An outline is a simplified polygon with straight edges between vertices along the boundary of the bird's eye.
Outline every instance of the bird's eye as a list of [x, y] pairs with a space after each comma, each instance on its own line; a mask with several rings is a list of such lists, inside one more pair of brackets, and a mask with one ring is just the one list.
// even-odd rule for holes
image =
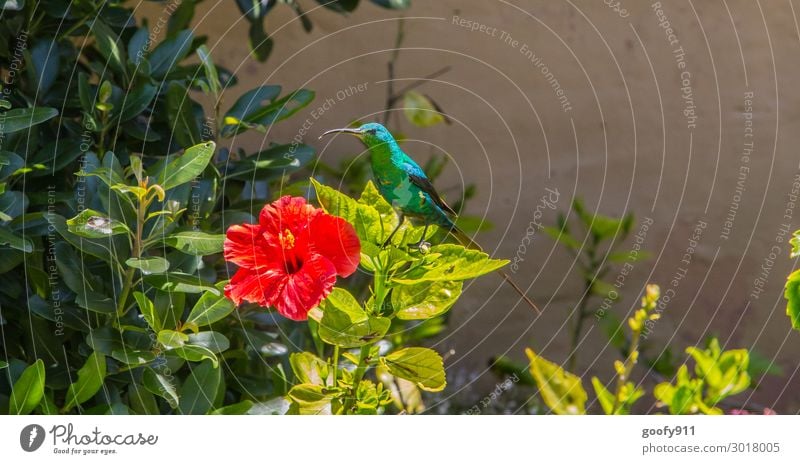
[[370, 129], [366, 131], [368, 132], [368, 133], [372, 135], [376, 135], [377, 131], [376, 129]]

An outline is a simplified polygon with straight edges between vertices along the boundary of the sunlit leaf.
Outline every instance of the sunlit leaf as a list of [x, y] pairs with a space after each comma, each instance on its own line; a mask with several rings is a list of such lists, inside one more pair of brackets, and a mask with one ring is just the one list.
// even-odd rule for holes
[[333, 292], [319, 305], [323, 315], [319, 321], [319, 336], [327, 343], [346, 348], [358, 347], [376, 341], [384, 336], [390, 326], [390, 320], [386, 318], [369, 316], [348, 291], [341, 288], [334, 288]]
[[566, 371], [559, 366], [537, 355], [530, 349], [526, 349], [526, 353], [531, 363], [530, 370], [536, 382], [542, 399], [555, 414], [585, 414], [585, 404], [588, 397], [582, 385], [580, 378]]
[[73, 218], [66, 221], [67, 227], [70, 232], [79, 236], [89, 238], [104, 238], [120, 234], [127, 234], [131, 232], [123, 222], [112, 219], [101, 213], [90, 209], [86, 209]]
[[9, 414], [28, 414], [36, 408], [44, 396], [45, 376], [45, 369], [43, 361], [40, 358], [35, 363], [27, 367], [22, 374], [13, 385], [11, 394], [8, 402], [9, 406]]
[[403, 99], [403, 110], [408, 121], [417, 126], [422, 127], [429, 127], [444, 122], [445, 118], [428, 97], [416, 91], [410, 90], [405, 93]]
[[409, 320], [428, 319], [443, 314], [449, 310], [461, 295], [462, 281], [437, 281], [435, 282], [424, 282], [412, 285], [399, 285], [394, 288], [391, 295], [392, 308], [398, 319]]
[[411, 347], [401, 349], [381, 358], [381, 362], [392, 375], [414, 382], [420, 388], [427, 391], [435, 392], [443, 390], [446, 385], [445, 373], [442, 358], [438, 353], [428, 348]]

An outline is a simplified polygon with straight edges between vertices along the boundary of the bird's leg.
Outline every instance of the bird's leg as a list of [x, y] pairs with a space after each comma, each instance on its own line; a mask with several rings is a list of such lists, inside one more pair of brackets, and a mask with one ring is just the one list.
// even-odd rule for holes
[[393, 237], [400, 228], [402, 225], [404, 221], [404, 215], [403, 213], [399, 213], [398, 224], [383, 243], [382, 248], [384, 248], [390, 244]]
[[431, 248], [431, 244], [425, 240], [429, 224], [426, 220], [424, 227], [422, 235], [419, 241], [412, 245], [420, 250], [421, 252], [425, 253]]

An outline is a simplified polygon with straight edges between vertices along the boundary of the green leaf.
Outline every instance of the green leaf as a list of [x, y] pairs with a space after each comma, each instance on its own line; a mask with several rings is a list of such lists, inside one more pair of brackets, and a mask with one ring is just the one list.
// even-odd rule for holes
[[213, 408], [215, 399], [221, 382], [221, 371], [210, 362], [205, 361], [194, 367], [181, 388], [179, 407], [180, 414], [205, 414]]
[[796, 270], [787, 277], [784, 292], [784, 297], [787, 301], [786, 313], [789, 317], [793, 328], [800, 331], [800, 270]]
[[188, 335], [172, 330], [166, 329], [160, 331], [157, 336], [158, 342], [162, 344], [166, 349], [172, 349], [180, 347], [184, 345], [189, 339]]
[[78, 293], [75, 302], [82, 308], [99, 313], [109, 315], [115, 313], [117, 308], [116, 301], [108, 296], [88, 289], [82, 289]]
[[115, 111], [114, 115], [118, 114], [118, 122], [125, 122], [134, 118], [140, 115], [149, 107], [157, 93], [157, 87], [145, 82], [140, 84], [130, 92], [125, 94], [123, 98], [123, 103], [121, 108], [118, 113]]
[[405, 92], [403, 99], [403, 110], [407, 120], [418, 127], [430, 127], [446, 121], [441, 112], [431, 100], [427, 96], [412, 90]]
[[481, 251], [465, 248], [459, 245], [451, 244], [441, 244], [431, 247], [430, 252], [424, 256], [422, 264], [414, 267], [407, 272], [391, 279], [395, 282], [403, 284], [415, 284], [421, 282], [444, 281], [458, 281], [470, 279], [498, 270], [508, 264], [508, 260], [491, 259], [487, 254]]
[[176, 67], [183, 58], [189, 53], [193, 39], [193, 35], [191, 30], [185, 30], [180, 32], [173, 37], [166, 39], [155, 48], [148, 58], [150, 66], [150, 74], [155, 78], [159, 79], [163, 77]]
[[119, 236], [120, 241], [110, 241], [107, 237], [102, 239], [93, 239], [83, 238], [69, 231], [65, 219], [61, 216], [56, 214], [46, 213], [44, 217], [58, 232], [66, 241], [76, 249], [84, 253], [91, 255], [109, 263], [116, 263], [116, 256], [125, 256], [129, 255], [128, 241]]
[[251, 115], [264, 105], [273, 102], [280, 94], [282, 87], [278, 85], [266, 85], [249, 90], [241, 95], [225, 115], [225, 118], [232, 118], [241, 121], [245, 121]]
[[615, 399], [613, 394], [609, 392], [600, 380], [596, 377], [592, 377], [592, 384], [596, 393], [599, 402], [605, 414], [609, 415], [613, 413]]
[[359, 3], [359, 0], [316, 0], [321, 4], [326, 7], [339, 13], [348, 13], [354, 11], [357, 7]]
[[216, 96], [221, 92], [221, 86], [216, 66], [214, 64], [208, 49], [205, 45], [202, 45], [197, 48], [196, 52], [203, 66], [206, 79], [207, 80], [212, 94]]
[[4, 180], [11, 176], [16, 172], [25, 167], [25, 160], [15, 153], [7, 151], [0, 151], [0, 181]]
[[213, 285], [201, 279], [196, 275], [174, 272], [169, 273], [148, 275], [144, 277], [145, 282], [160, 290], [167, 292], [198, 293], [209, 291], [219, 295], [220, 291], [213, 287]]
[[169, 261], [161, 257], [145, 257], [143, 258], [131, 258], [125, 261], [127, 265], [132, 268], [139, 269], [144, 274], [160, 274], [164, 273], [168, 270], [170, 265]]
[[125, 74], [125, 69], [122, 58], [123, 53], [120, 49], [121, 45], [119, 35], [113, 31], [103, 22], [96, 17], [92, 23], [92, 31], [95, 38], [95, 44], [100, 53], [105, 59], [105, 63], [115, 72]]
[[330, 344], [346, 348], [358, 347], [375, 341], [383, 337], [389, 329], [390, 320], [383, 317], [374, 317], [368, 316], [355, 299], [347, 290], [335, 287], [331, 294], [319, 305], [323, 315], [319, 321], [319, 335], [321, 339]]
[[568, 230], [564, 229], [560, 229], [552, 227], [544, 227], [544, 232], [552, 238], [566, 246], [570, 249], [577, 250], [581, 248], [581, 243], [576, 240], [569, 234]]
[[0, 114], [0, 135], [5, 135], [24, 130], [36, 125], [40, 124], [58, 115], [58, 111], [54, 108], [36, 107], [31, 108], [19, 108], [6, 111]]
[[185, 325], [192, 325], [199, 327], [210, 325], [226, 317], [234, 311], [235, 307], [232, 301], [223, 295], [216, 294], [211, 292], [206, 292], [200, 298], [192, 309], [186, 320]]
[[598, 214], [597, 214], [592, 218], [591, 225], [591, 230], [600, 240], [609, 239], [615, 236], [619, 231], [623, 230], [624, 223], [623, 220], [613, 218]]
[[156, 173], [157, 183], [165, 190], [169, 190], [191, 181], [203, 172], [213, 156], [214, 152], [216, 146], [214, 142], [205, 142], [186, 149], [183, 155], [179, 156], [164, 166]]
[[51, 39], [45, 39], [36, 42], [26, 57], [33, 66], [34, 80], [39, 99], [42, 100], [47, 96], [52, 85], [56, 80], [60, 64], [60, 48], [57, 42]]
[[211, 331], [206, 331], [193, 334], [189, 334], [188, 341], [189, 345], [199, 346], [207, 349], [213, 353], [221, 353], [227, 350], [230, 346], [229, 340], [222, 333]]
[[153, 362], [156, 358], [152, 351], [120, 349], [122, 350], [113, 350], [111, 356], [115, 359], [125, 364], [132, 366], [139, 366]]
[[104, 238], [120, 234], [127, 234], [131, 232], [124, 223], [110, 218], [102, 213], [89, 209], [85, 209], [76, 216], [66, 221], [67, 229], [72, 233], [79, 236], [87, 238]]
[[105, 355], [95, 350], [87, 359], [84, 365], [77, 373], [77, 381], [71, 384], [66, 395], [64, 410], [67, 411], [77, 405], [85, 402], [92, 398], [99, 391], [103, 384], [106, 374], [106, 364]]
[[139, 67], [146, 53], [150, 43], [150, 37], [148, 29], [145, 24], [144, 26], [137, 29], [130, 39], [127, 47], [128, 61], [136, 67]]
[[749, 353], [750, 360], [748, 366], [748, 373], [751, 378], [759, 378], [766, 375], [780, 376], [784, 376], [784, 369], [771, 358], [751, 349]]
[[167, 32], [167, 36], [172, 36], [181, 31], [187, 29], [191, 29], [190, 24], [194, 16], [196, 4], [200, 2], [191, 1], [189, 2], [181, 2], [176, 9], [172, 13], [169, 18]]
[[41, 401], [44, 395], [45, 375], [45, 369], [43, 361], [40, 358], [35, 363], [27, 367], [13, 385], [11, 395], [9, 399], [9, 414], [17, 415], [28, 414], [36, 408]]
[[145, 368], [142, 377], [142, 381], [145, 388], [151, 393], [165, 399], [173, 409], [178, 407], [179, 399], [176, 389], [170, 378], [149, 368]]
[[298, 383], [318, 385], [326, 385], [331, 378], [328, 372], [329, 371], [328, 364], [324, 361], [311, 353], [307, 352], [300, 352], [290, 354], [289, 361]]
[[263, 21], [251, 21], [249, 25], [249, 31], [248, 35], [250, 48], [252, 54], [259, 62], [265, 62], [271, 53], [274, 46], [274, 42], [272, 38], [268, 36], [264, 29]]
[[411, 285], [401, 285], [394, 287], [391, 296], [392, 308], [397, 318], [403, 320], [410, 320], [429, 319], [445, 313], [449, 310], [461, 295], [462, 287], [462, 281], [438, 281], [436, 282], [427, 282]]
[[582, 385], [580, 378], [564, 370], [559, 366], [537, 355], [530, 349], [526, 349], [526, 354], [531, 362], [530, 370], [536, 382], [543, 400], [553, 412], [560, 415], [569, 414], [585, 414], [585, 404], [588, 397]]
[[371, 0], [372, 2], [385, 8], [394, 9], [405, 9], [411, 6], [411, 0]]
[[361, 203], [334, 189], [323, 185], [312, 178], [311, 182], [315, 189], [317, 197], [326, 212], [344, 219], [353, 225], [362, 244], [366, 242], [381, 245], [391, 232], [388, 228], [392, 224], [383, 224], [379, 211], [374, 207]]
[[19, 236], [10, 231], [6, 226], [0, 226], [0, 245], [7, 245], [12, 248], [27, 253], [31, 253], [33, 250], [33, 244], [30, 239]]
[[252, 408], [254, 404], [251, 400], [245, 400], [243, 401], [216, 409], [207, 414], [214, 415], [243, 415], [248, 413]]
[[196, 231], [185, 231], [170, 235], [164, 239], [164, 243], [187, 254], [198, 256], [203, 256], [222, 252], [225, 238], [225, 234], [212, 234]]
[[274, 6], [276, 2], [264, 2], [261, 0], [236, 0], [237, 5], [244, 16], [251, 22], [262, 19]]
[[334, 395], [330, 391], [321, 385], [305, 384], [300, 384], [294, 386], [288, 393], [288, 397], [293, 404], [297, 409], [297, 413], [310, 415], [331, 414], [331, 401]]
[[8, 363], [4, 361], [0, 361], [0, 369], [4, 369], [8, 367], [9, 364]]
[[[226, 114], [222, 131], [222, 135], [228, 137], [254, 127], [267, 128], [273, 124], [290, 117], [310, 103], [314, 97], [314, 92], [304, 89], [298, 89], [279, 99], [273, 99], [274, 90], [254, 91], [249, 92], [239, 99], [232, 109]], [[265, 100], [269, 100], [268, 104], [262, 106], [261, 103]]]
[[128, 389], [128, 398], [131, 409], [138, 414], [155, 415], [161, 414], [160, 413], [159, 407], [153, 394], [143, 386], [132, 383]]
[[218, 359], [214, 352], [203, 346], [187, 344], [171, 350], [171, 352], [188, 361], [197, 362], [205, 360], [210, 360], [215, 368], [218, 366]]
[[173, 80], [169, 85], [167, 90], [166, 105], [167, 116], [172, 134], [176, 142], [182, 147], [193, 146], [201, 142], [201, 121], [199, 121], [194, 110], [194, 101], [190, 98], [185, 86], [181, 83]]
[[224, 177], [228, 179], [251, 180], [260, 180], [275, 176], [280, 176], [290, 170], [300, 168], [313, 159], [315, 150], [311, 146], [302, 144], [298, 145], [288, 144], [274, 146], [236, 162], [232, 162]]
[[156, 311], [155, 306], [149, 298], [141, 292], [134, 292], [134, 297], [141, 313], [145, 320], [154, 332], [158, 333], [162, 328], [161, 322]]
[[428, 348], [413, 347], [401, 349], [381, 358], [382, 363], [392, 375], [416, 383], [419, 388], [426, 391], [435, 392], [443, 390], [446, 385], [446, 378], [442, 358], [438, 353]]

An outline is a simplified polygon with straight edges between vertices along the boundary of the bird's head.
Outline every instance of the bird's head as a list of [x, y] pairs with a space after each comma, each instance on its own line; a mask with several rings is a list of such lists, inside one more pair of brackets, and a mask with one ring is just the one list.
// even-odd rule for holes
[[389, 130], [379, 123], [366, 123], [357, 128], [350, 128], [334, 129], [327, 131], [320, 136], [320, 138], [333, 133], [344, 133], [353, 135], [359, 138], [368, 146], [373, 146], [388, 143], [394, 143], [395, 140]]

